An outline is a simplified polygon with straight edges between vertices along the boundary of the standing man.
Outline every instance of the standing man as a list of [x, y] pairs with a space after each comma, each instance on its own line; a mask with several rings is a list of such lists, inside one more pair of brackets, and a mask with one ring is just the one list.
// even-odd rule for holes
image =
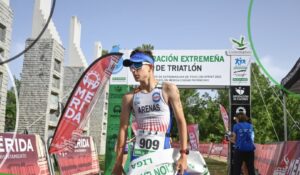
[[234, 125], [233, 130], [232, 136], [230, 139], [231, 142], [235, 143], [234, 164], [235, 162], [234, 169], [234, 175], [240, 175], [241, 173], [241, 169], [243, 162], [245, 162], [248, 172], [249, 175], [255, 175], [254, 158], [254, 152], [255, 148], [254, 139], [254, 132], [253, 125], [247, 121], [249, 121], [249, 120], [247, 116], [243, 113], [239, 113], [236, 115], [237, 123]]
[[171, 148], [170, 141], [170, 133], [172, 122], [172, 116], [174, 113], [178, 128], [180, 140], [180, 157], [176, 165], [176, 170], [182, 175], [187, 168], [187, 155], [189, 152], [187, 148], [187, 128], [179, 93], [177, 86], [168, 82], [158, 82], [154, 76], [154, 58], [151, 51], [147, 51], [136, 49], [130, 54], [130, 59], [124, 60], [123, 64], [125, 67], [129, 67], [134, 77], [135, 81], [139, 82], [139, 86], [132, 92], [130, 92], [124, 95], [122, 101], [122, 108], [120, 116], [120, 124], [116, 160], [113, 171], [113, 174], [118, 175], [122, 175], [122, 161], [127, 134], [127, 131], [129, 124], [130, 113], [132, 112], [135, 122], [137, 122], [137, 129], [136, 142], [133, 149], [132, 160], [151, 152], [159, 150]]

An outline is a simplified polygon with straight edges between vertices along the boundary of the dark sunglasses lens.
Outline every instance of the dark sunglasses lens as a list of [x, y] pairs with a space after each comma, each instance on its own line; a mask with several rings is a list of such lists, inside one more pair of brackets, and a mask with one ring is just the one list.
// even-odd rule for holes
[[135, 62], [134, 64], [133, 62], [133, 67], [136, 69], [140, 69], [143, 65], [143, 63], [141, 62]]

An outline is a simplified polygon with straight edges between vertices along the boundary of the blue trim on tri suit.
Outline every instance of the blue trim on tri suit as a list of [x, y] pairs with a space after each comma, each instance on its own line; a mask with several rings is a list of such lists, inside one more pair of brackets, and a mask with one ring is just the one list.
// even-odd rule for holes
[[170, 119], [170, 120], [166, 135], [169, 135], [165, 137], [164, 148], [164, 149], [168, 149], [171, 148], [170, 139], [170, 134], [172, 126], [173, 112], [172, 108], [169, 106], [170, 112], [170, 117], [169, 115]]

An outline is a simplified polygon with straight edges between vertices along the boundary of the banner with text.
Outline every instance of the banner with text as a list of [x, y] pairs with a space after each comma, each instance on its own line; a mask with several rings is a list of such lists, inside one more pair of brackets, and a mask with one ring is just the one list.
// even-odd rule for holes
[[[176, 171], [174, 166], [176, 162], [179, 158], [180, 154], [178, 149], [164, 149], [166, 150], [161, 150], [151, 153], [145, 155], [132, 161], [130, 165], [129, 174], [128, 172], [129, 175], [152, 174], [158, 174], [171, 175], [175, 174]], [[204, 174], [208, 173], [208, 170], [205, 161], [199, 151], [190, 151], [190, 153], [187, 158], [187, 163], [188, 167], [187, 172], [199, 174]]]
[[246, 86], [250, 86], [251, 82], [251, 78], [250, 80], [251, 74], [251, 58], [252, 52], [248, 50], [230, 50], [225, 53], [230, 56], [231, 62], [231, 66], [230, 64], [231, 70], [231, 75], [230, 83], [231, 85], [242, 86], [240, 85]]
[[45, 148], [39, 136], [35, 135], [15, 134], [17, 135], [6, 133], [0, 133], [0, 173], [17, 174], [28, 175], [35, 174], [46, 175], [50, 174], [48, 167], [46, 155]]
[[277, 166], [274, 167], [273, 175], [277, 175], [296, 174], [300, 174], [300, 142], [298, 141], [286, 141], [288, 142], [281, 143], [281, 154], [278, 153], [280, 152], [276, 152], [276, 154], [275, 158], [273, 158], [276, 162], [277, 160]]
[[[160, 81], [167, 81], [172, 82], [180, 86], [200, 86], [215, 87], [222, 86], [222, 87], [230, 85], [230, 65], [231, 61], [229, 56], [227, 56], [225, 50], [152, 50], [155, 58], [155, 78]], [[110, 80], [111, 84], [122, 84], [135, 85], [137, 84], [128, 68], [124, 67], [120, 63], [118, 70], [115, 74], [113, 74]], [[128, 59], [132, 50], [123, 50], [120, 52], [125, 53], [121, 60]]]
[[98, 174], [100, 170], [99, 167], [98, 157], [97, 154], [92, 137], [80, 137], [82, 138], [78, 139], [77, 143], [72, 152], [62, 152], [58, 154], [56, 154], [56, 156], [60, 171], [60, 174], [64, 175], [81, 174]]
[[250, 104], [250, 86], [232, 86], [230, 87], [231, 89], [231, 104]]
[[273, 172], [275, 168], [278, 163], [279, 158], [282, 147], [285, 144], [283, 143], [276, 143], [274, 144], [254, 144], [256, 145], [255, 156], [255, 167], [261, 175], [262, 174], [273, 174]]
[[112, 53], [103, 56], [94, 61], [86, 70], [82, 75], [78, 81], [69, 98], [63, 111], [58, 124], [55, 132], [49, 149], [49, 153], [57, 153], [65, 151], [72, 151], [77, 141], [81, 136], [84, 128], [89, 118], [90, 114], [96, 103], [98, 98], [101, 94], [115, 67], [122, 55], [121, 53]]

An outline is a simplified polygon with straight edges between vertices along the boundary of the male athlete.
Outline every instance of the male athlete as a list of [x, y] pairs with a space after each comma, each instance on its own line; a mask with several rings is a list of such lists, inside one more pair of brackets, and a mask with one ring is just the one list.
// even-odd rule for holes
[[169, 82], [158, 82], [154, 76], [154, 58], [151, 51], [145, 51], [137, 49], [131, 52], [129, 60], [124, 60], [123, 64], [125, 67], [129, 67], [134, 77], [135, 81], [139, 82], [139, 86], [135, 90], [124, 95], [122, 101], [122, 108], [120, 116], [120, 124], [116, 160], [112, 174], [117, 175], [122, 175], [122, 164], [123, 152], [127, 136], [127, 131], [129, 124], [130, 113], [132, 112], [135, 122], [137, 122], [136, 143], [135, 143], [132, 155], [132, 160], [151, 152], [159, 150], [171, 148], [170, 141], [170, 132], [172, 121], [172, 115], [174, 114], [178, 127], [180, 140], [180, 157], [176, 164], [176, 170], [180, 174], [184, 174], [184, 172], [187, 168], [187, 155], [189, 152], [187, 148], [187, 128], [179, 93], [177, 86]]

